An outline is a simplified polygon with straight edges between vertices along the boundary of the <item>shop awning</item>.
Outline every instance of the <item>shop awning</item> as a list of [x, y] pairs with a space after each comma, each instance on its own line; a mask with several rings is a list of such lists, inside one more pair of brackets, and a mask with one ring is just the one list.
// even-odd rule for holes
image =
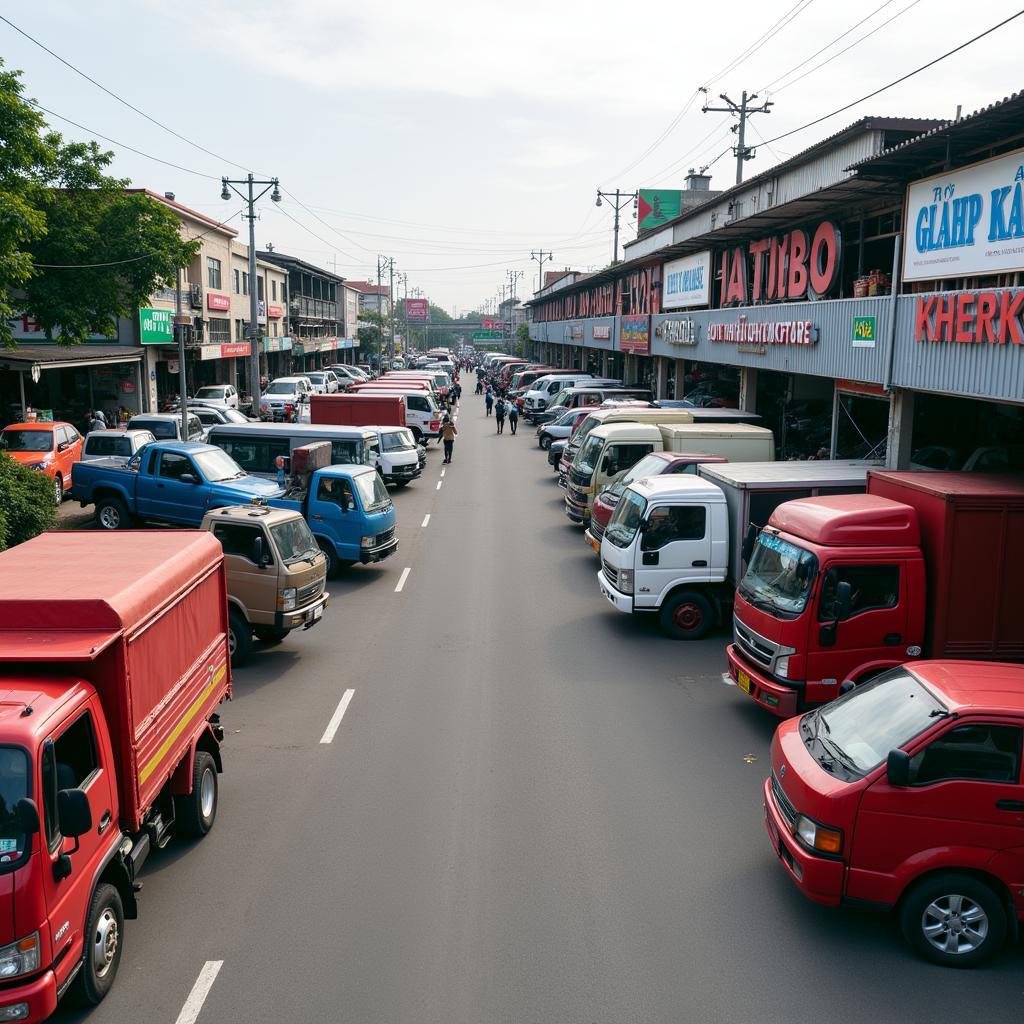
[[0, 349], [0, 369], [28, 372], [37, 367], [41, 370], [87, 367], [140, 362], [144, 351], [143, 347], [113, 345], [84, 344], [79, 346], [37, 345], [20, 346], [10, 350]]

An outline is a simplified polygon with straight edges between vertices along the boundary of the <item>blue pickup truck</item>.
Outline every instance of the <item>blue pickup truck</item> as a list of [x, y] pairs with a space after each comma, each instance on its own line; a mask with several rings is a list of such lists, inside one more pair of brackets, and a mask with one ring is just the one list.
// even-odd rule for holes
[[103, 530], [115, 530], [129, 527], [136, 522], [159, 522], [198, 527], [209, 510], [234, 505], [251, 503], [255, 497], [266, 500], [283, 495], [283, 489], [274, 482], [248, 475], [221, 449], [211, 445], [194, 442], [167, 441], [152, 443], [143, 448], [124, 465], [110, 460], [77, 463], [72, 486], [72, 497], [83, 505], [94, 504], [96, 525]]

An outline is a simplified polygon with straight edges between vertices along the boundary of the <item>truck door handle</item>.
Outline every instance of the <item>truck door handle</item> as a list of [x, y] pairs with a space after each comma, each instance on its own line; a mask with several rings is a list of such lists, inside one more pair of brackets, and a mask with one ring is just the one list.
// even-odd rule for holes
[[898, 633], [889, 633], [884, 638], [884, 643], [887, 645], [894, 646], [902, 643], [902, 636]]
[[1024, 811], [1024, 801], [1008, 799], [1001, 799], [996, 801], [995, 805], [997, 809], [1011, 811]]
[[98, 834], [101, 835], [104, 833], [111, 823], [112, 819], [110, 810], [106, 810], [100, 820], [98, 828]]
[[313, 514], [312, 513], [311, 518], [315, 520], [321, 520], [323, 519], [322, 515], [318, 514]]
[[691, 562], [692, 567], [707, 567], [707, 560], [699, 559], [701, 560], [695, 560]]

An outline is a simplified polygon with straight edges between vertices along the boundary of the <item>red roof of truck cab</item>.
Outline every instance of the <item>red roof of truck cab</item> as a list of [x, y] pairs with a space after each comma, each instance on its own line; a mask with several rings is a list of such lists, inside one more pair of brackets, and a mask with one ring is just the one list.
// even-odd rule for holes
[[795, 499], [779, 506], [769, 519], [769, 525], [822, 546], [918, 546], [920, 541], [917, 513], [912, 507], [889, 499], [867, 494], [846, 494]]
[[[111, 532], [50, 531], [0, 554], [0, 580], [4, 581], [0, 602], [0, 660], [20, 660], [19, 651], [28, 642], [38, 658], [40, 644], [50, 646], [53, 658], [73, 657], [72, 649], [105, 646], [119, 631], [132, 629], [222, 558], [221, 544], [207, 531], [150, 530]], [[32, 635], [49, 630], [44, 639]]]
[[938, 696], [953, 711], [976, 710], [986, 712], [1024, 713], [1024, 666], [997, 662], [958, 661], [925, 661], [911, 663], [905, 666]]

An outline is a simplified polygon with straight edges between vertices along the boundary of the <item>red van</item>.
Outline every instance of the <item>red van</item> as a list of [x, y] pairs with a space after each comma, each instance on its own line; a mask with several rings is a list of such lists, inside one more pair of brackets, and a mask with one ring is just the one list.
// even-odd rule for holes
[[992, 662], [924, 661], [902, 666], [850, 690], [836, 700], [779, 726], [771, 745], [771, 775], [763, 787], [766, 825], [773, 847], [790, 878], [806, 896], [822, 904], [897, 911], [906, 939], [922, 956], [944, 966], [974, 966], [995, 954], [1008, 934], [1016, 936], [1024, 916], [1024, 787], [1021, 770], [1024, 729], [1024, 667]]

